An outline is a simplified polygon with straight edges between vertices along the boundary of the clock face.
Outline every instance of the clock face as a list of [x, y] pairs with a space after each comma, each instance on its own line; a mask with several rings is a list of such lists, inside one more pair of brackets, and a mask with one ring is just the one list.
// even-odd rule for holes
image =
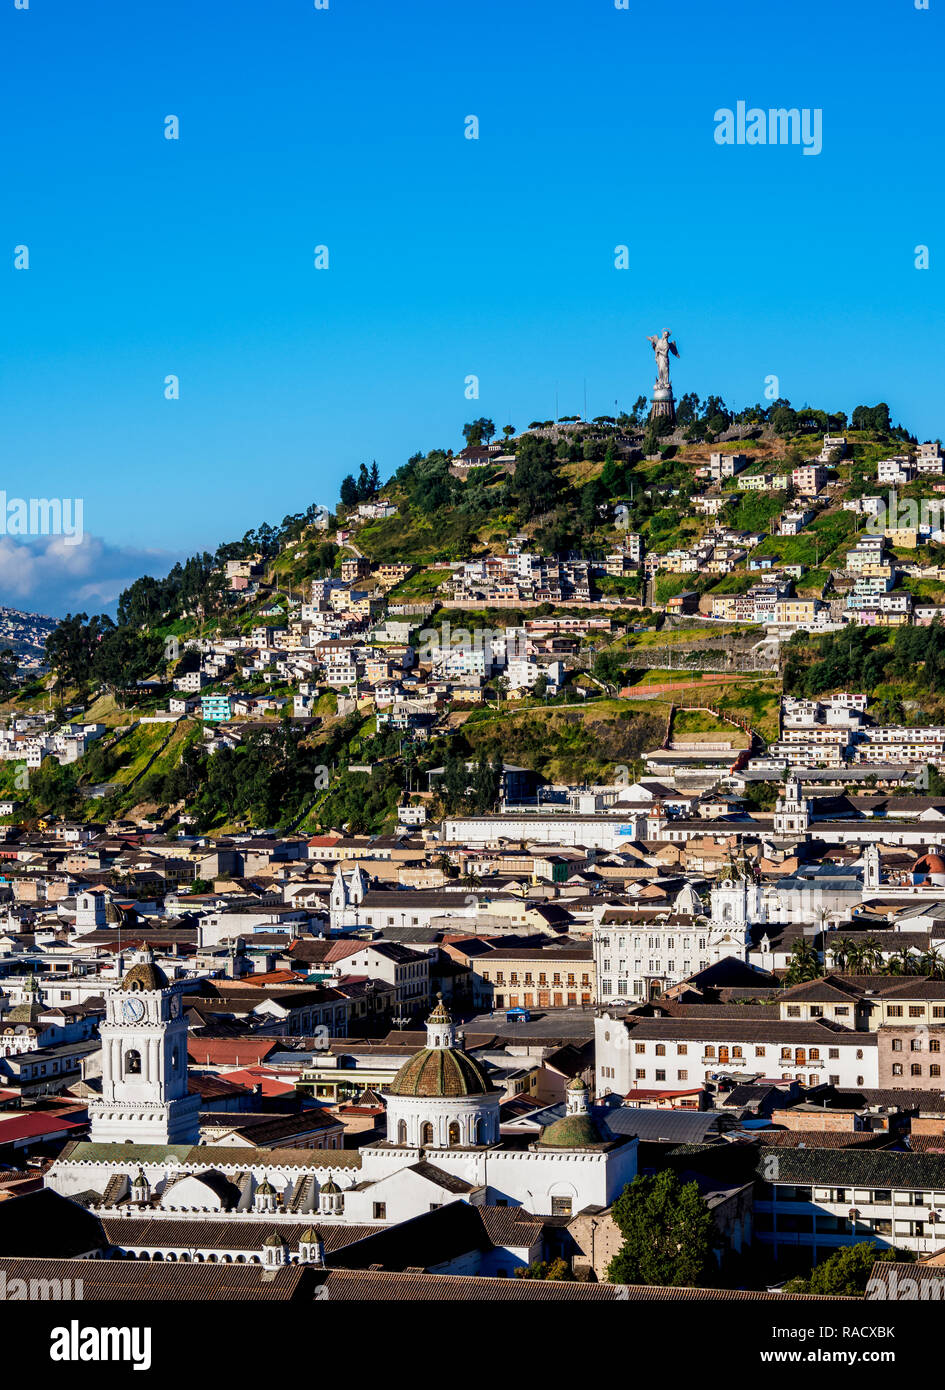
[[122, 1007], [122, 1014], [124, 1021], [131, 1023], [139, 1022], [144, 1016], [145, 1008], [143, 1001], [135, 998], [129, 998], [124, 1001]]

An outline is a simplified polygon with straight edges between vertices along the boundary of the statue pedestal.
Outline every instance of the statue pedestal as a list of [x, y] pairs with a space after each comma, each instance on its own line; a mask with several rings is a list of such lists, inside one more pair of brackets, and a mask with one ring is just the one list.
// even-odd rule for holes
[[655, 386], [652, 394], [651, 403], [650, 419], [661, 418], [666, 418], [675, 425], [675, 403], [671, 386]]

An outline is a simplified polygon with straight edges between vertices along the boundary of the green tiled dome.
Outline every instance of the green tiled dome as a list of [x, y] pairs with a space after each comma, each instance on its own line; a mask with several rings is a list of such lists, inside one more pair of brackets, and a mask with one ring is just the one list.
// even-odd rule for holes
[[423, 1048], [402, 1066], [389, 1087], [389, 1094], [396, 1096], [419, 1097], [458, 1097], [490, 1093], [493, 1088], [479, 1064], [458, 1048]]
[[588, 1112], [564, 1116], [545, 1128], [538, 1142], [539, 1148], [583, 1148], [600, 1145], [606, 1142], [592, 1116]]

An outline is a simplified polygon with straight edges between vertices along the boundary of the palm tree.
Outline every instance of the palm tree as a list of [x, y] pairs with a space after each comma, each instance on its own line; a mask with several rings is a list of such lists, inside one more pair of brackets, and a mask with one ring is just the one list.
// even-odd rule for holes
[[856, 944], [850, 937], [843, 936], [835, 940], [829, 947], [829, 951], [834, 968], [841, 972], [845, 971], [850, 960]]
[[894, 976], [914, 974], [916, 957], [907, 947], [902, 947], [886, 962], [883, 968], [883, 973]]
[[816, 979], [820, 973], [820, 963], [818, 954], [806, 939], [800, 938], [794, 944], [792, 951], [792, 957], [785, 978], [786, 984], [796, 984]]
[[864, 948], [862, 939], [850, 938], [847, 953], [849, 971], [853, 974], [864, 973]]
[[883, 961], [883, 955], [881, 946], [874, 937], [867, 937], [861, 945], [862, 959], [862, 966], [864, 973], [871, 974], [881, 966]]
[[930, 947], [920, 958], [920, 968], [930, 979], [939, 980], [945, 978], [945, 961], [936, 947]]

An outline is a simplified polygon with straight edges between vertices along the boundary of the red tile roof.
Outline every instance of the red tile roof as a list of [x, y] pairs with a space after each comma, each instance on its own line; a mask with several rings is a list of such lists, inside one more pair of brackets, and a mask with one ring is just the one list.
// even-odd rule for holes
[[278, 1040], [263, 1040], [252, 1038], [229, 1039], [190, 1037], [188, 1041], [188, 1055], [191, 1062], [197, 1064], [234, 1067], [259, 1064], [280, 1045]]
[[0, 1146], [63, 1135], [72, 1130], [83, 1129], [84, 1122], [71, 1120], [41, 1112], [30, 1112], [25, 1114], [12, 1114], [8, 1117], [0, 1116]]
[[248, 1089], [259, 1086], [261, 1096], [268, 1097], [286, 1094], [296, 1091], [294, 1085], [281, 1079], [276, 1073], [262, 1068], [249, 1067], [241, 1070], [226, 1073], [226, 1079]]

